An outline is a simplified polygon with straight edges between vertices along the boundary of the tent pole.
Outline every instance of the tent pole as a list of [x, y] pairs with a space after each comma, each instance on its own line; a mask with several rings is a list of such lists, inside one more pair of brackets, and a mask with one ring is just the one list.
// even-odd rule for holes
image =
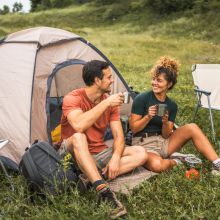
[[34, 84], [35, 70], [36, 62], [37, 54], [40, 48], [37, 47], [39, 47], [39, 43], [38, 41], [35, 55], [35, 58], [33, 71], [32, 86], [31, 93], [30, 108], [30, 120], [29, 127], [30, 125], [29, 130], [29, 148], [31, 145], [31, 120], [32, 108], [32, 104], [33, 90]]

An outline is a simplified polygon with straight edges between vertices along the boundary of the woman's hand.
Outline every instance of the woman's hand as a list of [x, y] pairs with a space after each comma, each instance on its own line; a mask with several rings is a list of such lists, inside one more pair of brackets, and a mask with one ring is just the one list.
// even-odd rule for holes
[[157, 112], [156, 106], [157, 105], [149, 107], [148, 112], [148, 118], [151, 120], [153, 117], [154, 116], [156, 115], [156, 110]]
[[166, 113], [162, 118], [162, 123], [165, 125], [169, 124], [168, 123], [168, 111], [166, 111]]
[[144, 129], [152, 118], [156, 115], [157, 109], [156, 105], [154, 106], [150, 106], [148, 109], [148, 114], [143, 117], [141, 116], [143, 115], [137, 115], [133, 113], [131, 113], [130, 127], [132, 132], [135, 133], [136, 133]]

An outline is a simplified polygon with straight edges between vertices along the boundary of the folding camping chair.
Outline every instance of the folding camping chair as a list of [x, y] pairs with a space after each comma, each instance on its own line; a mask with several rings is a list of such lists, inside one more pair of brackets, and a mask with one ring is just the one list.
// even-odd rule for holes
[[[16, 191], [14, 189], [14, 187], [12, 183], [12, 181], [3, 163], [1, 159], [1, 156], [0, 158], [0, 164], [7, 178], [10, 183], [12, 190], [12, 191]], [[0, 140], [0, 150], [10, 141], [7, 139], [3, 139], [5, 140]], [[2, 217], [3, 211], [3, 209], [0, 214], [0, 217]], [[10, 201], [8, 200], [6, 204], [7, 205], [8, 205]]]
[[192, 66], [192, 73], [195, 87], [194, 90], [197, 94], [198, 103], [195, 112], [194, 117], [192, 122], [194, 122], [199, 107], [201, 107], [209, 109], [211, 124], [214, 142], [216, 143], [212, 115], [211, 110], [215, 110], [220, 111], [220, 64], [196, 64]]

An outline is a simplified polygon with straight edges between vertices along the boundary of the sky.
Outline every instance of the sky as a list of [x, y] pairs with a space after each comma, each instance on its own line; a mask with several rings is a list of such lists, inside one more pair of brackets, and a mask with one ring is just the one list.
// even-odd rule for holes
[[4, 5], [5, 5], [9, 6], [10, 10], [11, 11], [12, 11], [13, 5], [15, 2], [21, 3], [19, 2], [21, 2], [23, 6], [23, 9], [21, 9], [25, 12], [29, 12], [30, 8], [30, 0], [0, 0], [0, 8], [2, 9]]

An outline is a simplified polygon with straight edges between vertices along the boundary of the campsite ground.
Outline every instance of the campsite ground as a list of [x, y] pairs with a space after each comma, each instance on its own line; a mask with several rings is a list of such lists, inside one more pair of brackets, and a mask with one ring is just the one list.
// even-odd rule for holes
[[[72, 6], [66, 9], [41, 12], [29, 14], [11, 14], [0, 17], [0, 39], [18, 30], [39, 26], [47, 26], [64, 29], [77, 34], [88, 40], [104, 53], [116, 67], [129, 85], [139, 92], [151, 90], [150, 84], [151, 78], [147, 73], [155, 64], [160, 56], [169, 55], [179, 60], [182, 65], [178, 78], [178, 83], [168, 96], [178, 103], [178, 114], [175, 122], [180, 126], [191, 123], [195, 109], [196, 97], [190, 67], [196, 63], [220, 63], [220, 53], [219, 38], [220, 28], [216, 17], [212, 14], [200, 15], [178, 14], [163, 18], [151, 14], [135, 13], [117, 17], [101, 16], [101, 12], [89, 6]], [[220, 219], [220, 177], [215, 177], [210, 174], [211, 164], [194, 150], [191, 140], [180, 152], [187, 153], [193, 153], [204, 161], [197, 168], [199, 175], [199, 181], [185, 181], [185, 175], [186, 167], [184, 166], [168, 173], [161, 174], [139, 185], [132, 196], [118, 194], [118, 198], [123, 202], [129, 214], [127, 219]], [[11, 173], [15, 187], [15, 193], [11, 192], [9, 185], [1, 170], [0, 206], [4, 209], [5, 219], [80, 219], [108, 219], [106, 207], [102, 206], [96, 209], [97, 195], [94, 189], [90, 189], [87, 194], [81, 195], [74, 189], [60, 197], [52, 197], [47, 201], [41, 199], [31, 192], [29, 184], [20, 176]], [[196, 122], [211, 142], [220, 156], [220, 148], [213, 144], [208, 110], [200, 109], [196, 118]], [[220, 140], [220, 129], [219, 112], [213, 112], [214, 124], [217, 140]], [[8, 198], [11, 202], [9, 206], [4, 206]], [[33, 194], [34, 203], [31, 198]]]

